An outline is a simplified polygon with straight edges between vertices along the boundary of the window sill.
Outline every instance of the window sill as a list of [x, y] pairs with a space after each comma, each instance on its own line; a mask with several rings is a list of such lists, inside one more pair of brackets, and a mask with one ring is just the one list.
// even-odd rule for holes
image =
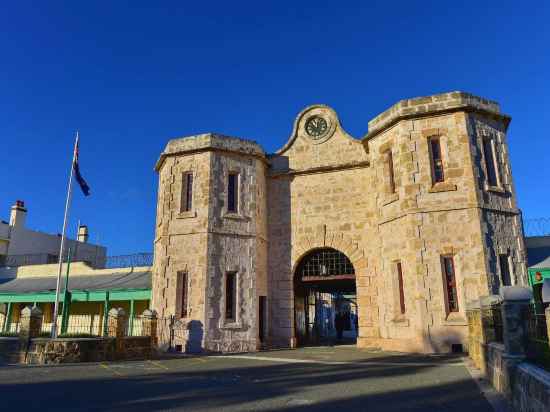
[[223, 214], [223, 218], [226, 219], [242, 221], [246, 221], [251, 220], [247, 217], [239, 214], [237, 213], [227, 212]]
[[392, 203], [398, 200], [399, 198], [399, 194], [397, 193], [394, 193], [386, 195], [382, 202], [382, 206], [384, 206]]
[[506, 192], [507, 191], [503, 188], [499, 186], [495, 186], [485, 185], [485, 190], [489, 192], [493, 192], [501, 194], [505, 194]]
[[192, 210], [191, 211], [181, 212], [178, 213], [176, 217], [178, 219], [182, 219], [193, 218], [197, 217], [197, 215], [196, 211]]
[[225, 322], [220, 325], [220, 329], [229, 330], [235, 330], [242, 329], [242, 325], [241, 322], [235, 322], [227, 321], [225, 324]]
[[409, 327], [410, 325], [410, 324], [409, 320], [403, 317], [397, 317], [393, 319], [392, 322], [395, 326], [402, 327]]
[[447, 316], [444, 321], [443, 324], [449, 326], [468, 326], [468, 322], [466, 318], [461, 314], [456, 312], [452, 312], [447, 315]]
[[450, 191], [454, 191], [458, 190], [456, 185], [444, 182], [440, 182], [435, 184], [427, 191], [430, 193], [434, 193]]

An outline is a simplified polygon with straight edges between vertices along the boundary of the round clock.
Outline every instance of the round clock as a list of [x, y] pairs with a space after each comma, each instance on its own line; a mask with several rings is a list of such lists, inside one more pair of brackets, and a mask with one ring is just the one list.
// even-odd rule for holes
[[327, 133], [328, 129], [328, 124], [326, 120], [320, 116], [314, 115], [308, 119], [305, 125], [305, 131], [311, 138], [315, 140], [320, 139]]

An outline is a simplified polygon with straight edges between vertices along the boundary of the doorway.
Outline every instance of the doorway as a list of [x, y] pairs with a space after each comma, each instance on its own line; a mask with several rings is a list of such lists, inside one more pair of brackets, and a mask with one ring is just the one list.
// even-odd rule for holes
[[355, 270], [349, 258], [341, 252], [332, 248], [319, 248], [311, 251], [300, 260], [294, 275], [294, 316], [296, 340], [299, 346], [345, 343], [355, 343], [358, 333], [358, 315], [356, 299], [356, 293]]

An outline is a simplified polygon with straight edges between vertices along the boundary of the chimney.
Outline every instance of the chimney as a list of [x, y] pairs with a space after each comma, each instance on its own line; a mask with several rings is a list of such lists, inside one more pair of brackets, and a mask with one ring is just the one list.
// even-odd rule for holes
[[13, 206], [12, 205], [11, 211], [9, 225], [14, 227], [21, 228], [25, 227], [25, 222], [27, 213], [27, 209], [25, 209], [24, 201], [17, 200]]
[[77, 240], [84, 243], [87, 243], [89, 237], [88, 228], [86, 225], [80, 225], [78, 229], [78, 233]]

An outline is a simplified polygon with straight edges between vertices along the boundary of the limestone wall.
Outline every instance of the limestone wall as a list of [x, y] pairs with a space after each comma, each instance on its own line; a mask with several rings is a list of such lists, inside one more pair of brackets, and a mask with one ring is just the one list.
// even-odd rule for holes
[[[506, 133], [506, 125], [501, 121], [477, 114], [473, 114], [468, 117], [472, 138], [472, 155], [474, 159], [474, 168], [479, 206], [484, 209], [481, 214], [483, 224], [482, 228], [484, 245], [487, 251], [486, 261], [487, 269], [490, 274], [488, 286], [492, 293], [498, 293], [499, 288], [502, 284], [501, 269], [498, 260], [498, 254], [508, 254], [510, 258], [512, 284], [527, 285], [526, 259], [521, 216], [517, 205], [511, 170]], [[493, 139], [498, 170], [499, 182], [498, 186], [490, 186], [487, 174], [487, 168], [482, 147], [484, 138]]]
[[[266, 232], [265, 162], [235, 153], [215, 153], [213, 157], [211, 186], [212, 200], [210, 204], [211, 217], [210, 222], [210, 235], [208, 245], [208, 259], [209, 263], [208, 278], [206, 333], [206, 348], [215, 351], [241, 351], [256, 350], [258, 346], [258, 283], [263, 283], [263, 292], [265, 293], [266, 266], [265, 260]], [[228, 272], [237, 272], [237, 315], [234, 321], [225, 320], [225, 277]], [[237, 213], [229, 212], [227, 208], [227, 185], [229, 173], [238, 173], [239, 189]]]
[[[174, 345], [190, 346], [189, 340], [193, 340], [192, 346], [217, 351], [233, 351], [256, 350], [258, 332], [257, 317], [259, 292], [266, 296], [266, 233], [265, 160], [261, 148], [252, 142], [208, 134], [170, 141], [157, 164], [159, 175], [159, 194], [157, 216], [157, 234], [155, 242], [155, 266], [153, 304], [161, 316], [179, 315], [181, 311], [181, 295], [183, 286], [178, 283], [177, 271], [186, 271], [190, 282], [188, 286], [188, 316], [178, 321], [182, 333], [176, 333]], [[230, 324], [225, 321], [225, 276], [230, 270], [238, 273], [237, 320]], [[239, 191], [238, 211], [234, 213], [227, 210], [227, 183], [229, 173], [239, 173]], [[181, 211], [183, 173], [193, 172], [193, 207], [191, 211]]]
[[[177, 313], [178, 285], [174, 284], [177, 270], [187, 270], [193, 282], [190, 291], [190, 318], [202, 323], [205, 346], [213, 350], [249, 350], [258, 346], [258, 296], [268, 296], [268, 335], [273, 344], [294, 345], [294, 271], [301, 258], [313, 249], [329, 246], [344, 253], [355, 267], [359, 321], [359, 346], [377, 346], [389, 349], [424, 351], [449, 351], [452, 344], [467, 344], [466, 303], [494, 290], [499, 284], [498, 253], [510, 253], [515, 283], [523, 283], [525, 261], [520, 217], [515, 200], [505, 134], [510, 117], [502, 114], [497, 103], [460, 92], [403, 100], [369, 122], [369, 132], [361, 142], [344, 132], [334, 110], [322, 105], [309, 106], [297, 116], [291, 136], [282, 149], [268, 157], [255, 142], [209, 134], [171, 140], [158, 161], [159, 183], [153, 302], [161, 316]], [[224, 276], [229, 270], [239, 273], [238, 320], [229, 326], [224, 320]], [[501, 169], [501, 187], [488, 189], [481, 138], [492, 135]], [[458, 297], [458, 311], [452, 313], [448, 308], [441, 256], [453, 256]], [[194, 174], [194, 211], [180, 213], [181, 173], [192, 170]], [[434, 184], [428, 139], [434, 135], [440, 139], [445, 180]], [[227, 212], [227, 181], [229, 172], [239, 172], [239, 213]], [[405, 313], [401, 313], [396, 265], [399, 260], [403, 270]], [[390, 181], [389, 152], [393, 163], [395, 191]]]
[[[179, 284], [177, 275], [178, 271], [188, 272], [188, 316], [183, 321], [197, 321], [198, 331], [204, 328], [208, 233], [210, 194], [209, 186], [211, 177], [211, 152], [197, 152], [188, 156], [168, 157], [163, 163], [159, 171], [159, 184], [155, 246], [155, 261], [153, 274], [152, 306], [158, 313], [160, 318], [166, 318], [174, 314], [178, 320], [181, 315], [181, 297], [183, 285]], [[187, 172], [193, 172], [193, 206], [191, 211], [182, 212], [181, 202], [182, 196], [182, 175]], [[175, 345], [184, 345], [188, 335], [177, 333]], [[169, 336], [167, 333], [160, 336]]]

